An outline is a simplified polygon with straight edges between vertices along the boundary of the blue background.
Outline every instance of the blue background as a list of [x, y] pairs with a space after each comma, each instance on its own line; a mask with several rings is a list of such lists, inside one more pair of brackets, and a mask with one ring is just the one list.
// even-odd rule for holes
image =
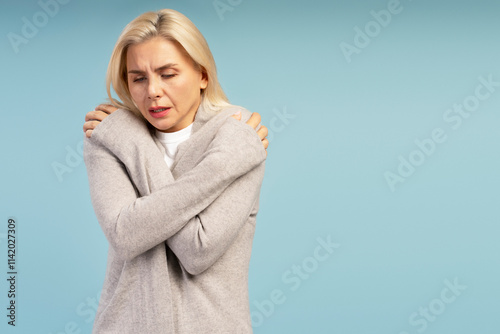
[[[2, 124], [0, 133], [1, 157], [1, 188], [0, 268], [7, 267], [7, 219], [14, 216], [18, 225], [18, 274], [17, 327], [7, 325], [7, 268], [0, 283], [1, 333], [90, 333], [97, 300], [104, 279], [107, 245], [90, 203], [86, 171], [80, 152], [84, 114], [105, 100], [105, 72], [114, 43], [126, 23], [146, 11], [172, 7], [188, 16], [205, 36], [216, 59], [220, 80], [232, 103], [259, 112], [272, 134], [250, 269], [250, 299], [255, 333], [339, 333], [343, 334], [500, 333], [500, 274], [499, 211], [500, 86], [483, 87], [479, 78], [500, 83], [499, 1], [462, 1], [401, 0], [397, 13], [381, 26], [372, 15], [390, 7], [387, 1], [308, 1], [219, 0], [231, 9], [218, 13], [213, 1], [92, 1], [70, 0], [44, 21], [38, 1], [1, 1], [0, 17]], [[460, 125], [445, 118], [451, 107], [480, 101]], [[38, 31], [16, 47], [8, 40], [12, 33], [22, 37], [23, 22], [39, 19]], [[417, 166], [391, 188], [385, 173], [398, 174], [411, 159]], [[445, 142], [429, 143], [433, 130], [440, 129]], [[331, 254], [321, 247], [320, 239], [338, 244]], [[358, 50], [347, 56], [341, 48], [347, 44]], [[424, 141], [429, 155], [419, 149], [415, 141]], [[488, 98], [475, 101], [476, 88]], [[63, 175], [54, 166], [66, 166]]]

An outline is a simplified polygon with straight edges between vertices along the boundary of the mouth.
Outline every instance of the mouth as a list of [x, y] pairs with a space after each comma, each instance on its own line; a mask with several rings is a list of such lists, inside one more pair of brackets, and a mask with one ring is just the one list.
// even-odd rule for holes
[[160, 107], [153, 107], [149, 108], [149, 112], [158, 113], [162, 112], [168, 109], [170, 109], [170, 107], [164, 107], [158, 106]]
[[158, 106], [156, 107], [150, 107], [148, 110], [151, 116], [155, 118], [158, 118], [163, 117], [168, 114], [171, 109], [171, 107]]

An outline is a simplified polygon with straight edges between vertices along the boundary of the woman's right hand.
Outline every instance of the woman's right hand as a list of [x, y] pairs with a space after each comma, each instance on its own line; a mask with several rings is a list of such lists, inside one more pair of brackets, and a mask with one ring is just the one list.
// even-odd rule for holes
[[92, 132], [105, 118], [118, 109], [112, 105], [106, 104], [101, 104], [95, 108], [95, 110], [88, 112], [85, 116], [85, 122], [83, 126], [83, 130], [87, 138], [91, 137]]

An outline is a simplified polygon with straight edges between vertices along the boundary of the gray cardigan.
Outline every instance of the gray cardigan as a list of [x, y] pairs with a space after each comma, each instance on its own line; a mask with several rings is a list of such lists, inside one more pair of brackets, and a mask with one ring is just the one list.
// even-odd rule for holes
[[[248, 268], [266, 156], [265, 150], [254, 129], [245, 123], [251, 113], [242, 108], [231, 106], [216, 114], [209, 113], [200, 106], [195, 117], [191, 137], [180, 145], [171, 171], [164, 161], [164, 149], [154, 135], [154, 129], [141, 118], [126, 110], [117, 110], [105, 119], [93, 132], [91, 139], [84, 138], [84, 155], [89, 181], [91, 199], [97, 219], [109, 243], [107, 267], [104, 284], [94, 324], [93, 333], [159, 333], [252, 333], [248, 295]], [[237, 110], [242, 110], [242, 120], [238, 121], [230, 116]]]

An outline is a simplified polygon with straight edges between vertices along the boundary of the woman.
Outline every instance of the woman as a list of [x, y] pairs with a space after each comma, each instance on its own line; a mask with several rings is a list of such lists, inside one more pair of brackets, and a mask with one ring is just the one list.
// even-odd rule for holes
[[[110, 246], [105, 280], [92, 333], [252, 333], [248, 297], [248, 268], [266, 156], [267, 128], [258, 126], [261, 117], [229, 104], [217, 80], [214, 60], [203, 36], [185, 16], [173, 10], [144, 13], [127, 25], [119, 38], [112, 55], [107, 74], [108, 95], [118, 109], [110, 106], [101, 106], [86, 116], [84, 155], [87, 168], [92, 203], [98, 220]], [[111, 85], [121, 101], [112, 100]]]

